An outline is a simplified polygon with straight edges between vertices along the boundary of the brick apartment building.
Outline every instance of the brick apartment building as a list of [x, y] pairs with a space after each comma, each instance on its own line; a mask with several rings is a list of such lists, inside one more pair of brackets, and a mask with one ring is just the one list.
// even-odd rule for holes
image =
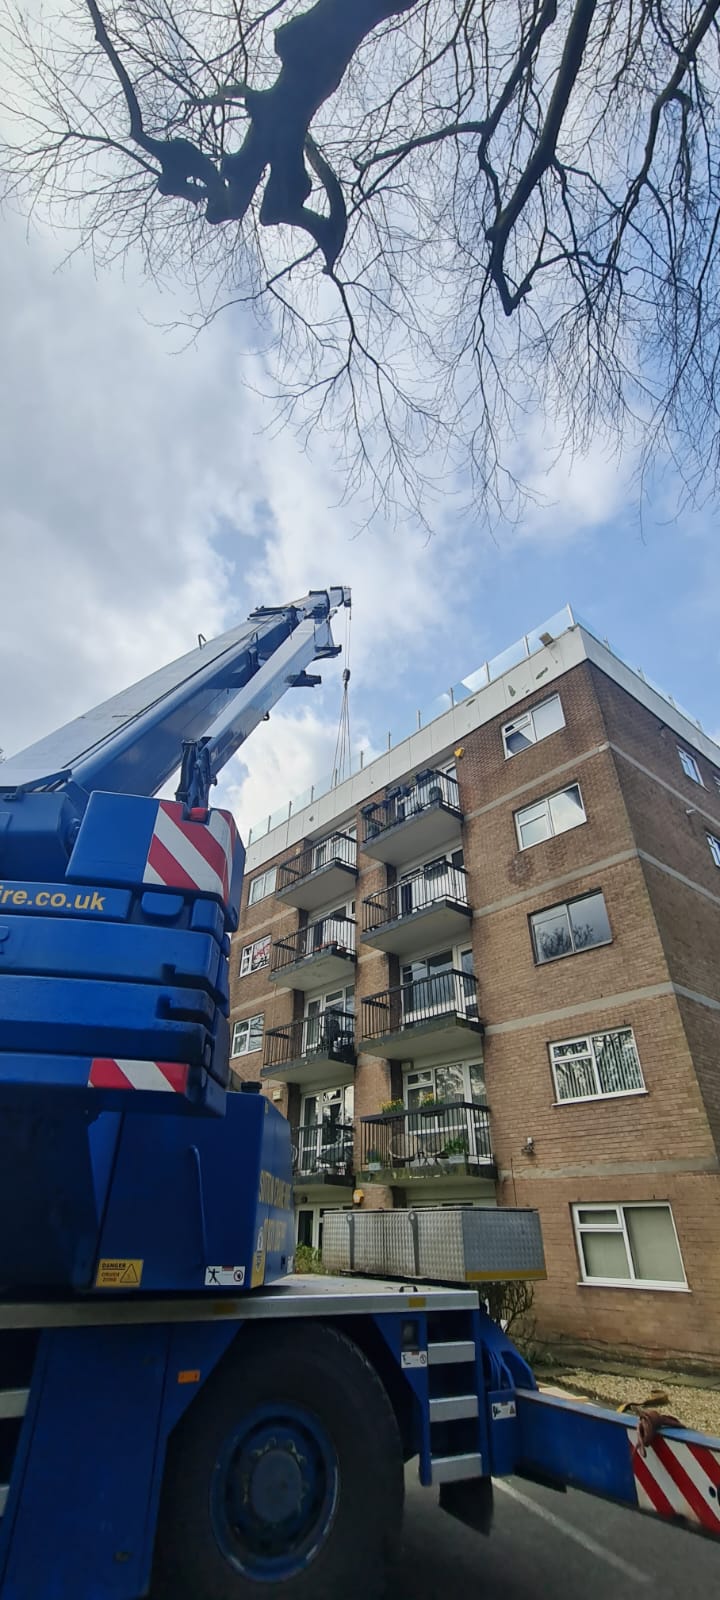
[[720, 1340], [720, 750], [694, 722], [566, 612], [473, 676], [471, 691], [422, 729], [338, 786], [318, 796], [251, 843], [232, 973], [233, 1070], [237, 1079], [258, 1078], [292, 1123], [299, 1239], [318, 1245], [324, 1208], [350, 1204], [356, 1186], [365, 1205], [532, 1205], [541, 1213], [549, 1278], [535, 1290], [541, 1336], [718, 1361]]

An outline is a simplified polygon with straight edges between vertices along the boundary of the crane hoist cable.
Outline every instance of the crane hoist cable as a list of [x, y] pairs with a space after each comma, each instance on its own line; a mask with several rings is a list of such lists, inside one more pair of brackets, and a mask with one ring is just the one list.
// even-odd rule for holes
[[342, 699], [333, 766], [333, 787], [342, 782], [346, 776], [350, 776], [352, 771], [351, 754], [349, 706], [350, 656], [350, 634], [351, 612], [349, 607], [346, 613], [346, 631], [344, 655], [344, 666], [342, 674]]

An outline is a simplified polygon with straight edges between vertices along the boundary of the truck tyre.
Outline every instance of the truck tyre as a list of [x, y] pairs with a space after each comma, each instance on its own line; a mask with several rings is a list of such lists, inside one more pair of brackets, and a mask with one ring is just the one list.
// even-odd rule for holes
[[296, 1322], [271, 1326], [256, 1325], [242, 1333], [170, 1437], [156, 1539], [154, 1596], [175, 1600], [334, 1600], [374, 1600], [384, 1594], [386, 1568], [397, 1547], [402, 1521], [403, 1467], [400, 1433], [388, 1396], [373, 1367], [352, 1340], [327, 1325]]

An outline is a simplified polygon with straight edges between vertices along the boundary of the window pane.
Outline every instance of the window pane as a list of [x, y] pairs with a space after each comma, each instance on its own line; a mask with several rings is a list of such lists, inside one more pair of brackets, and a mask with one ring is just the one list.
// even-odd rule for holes
[[305, 1099], [303, 1111], [303, 1125], [307, 1127], [313, 1125], [317, 1119], [317, 1096], [310, 1096]]
[[687, 751], [678, 746], [678, 752], [683, 769], [688, 777], [697, 783], [702, 784], [702, 780], [696, 759]]
[[260, 1049], [262, 1043], [263, 1029], [263, 1014], [259, 1014], [251, 1018], [249, 1022], [249, 1036], [247, 1048], [249, 1052]]
[[608, 1094], [643, 1088], [644, 1084], [632, 1030], [627, 1029], [594, 1035], [592, 1041], [600, 1085], [602, 1092]]
[[312, 1247], [313, 1219], [313, 1211], [303, 1209], [298, 1212], [297, 1231], [297, 1245], [302, 1246]]
[[720, 867], [720, 839], [712, 835], [708, 835], [708, 841], [713, 859], [717, 867]]
[[537, 961], [542, 962], [551, 960], [563, 955], [572, 953], [573, 947], [569, 926], [567, 910], [565, 906], [534, 915], [531, 920], [533, 939]]
[[558, 1099], [567, 1100], [597, 1095], [597, 1081], [590, 1054], [572, 1046], [555, 1046], [552, 1051]]
[[538, 804], [528, 807], [517, 814], [517, 823], [520, 842], [522, 848], [527, 848], [550, 837], [550, 826], [547, 802], [543, 800]]
[[565, 726], [565, 721], [561, 703], [559, 696], [554, 696], [549, 700], [534, 708], [532, 714], [536, 740], [541, 740]]
[[581, 1244], [585, 1266], [586, 1276], [595, 1278], [619, 1280], [629, 1280], [631, 1276], [624, 1240], [621, 1234], [586, 1233], [581, 1235]]
[[435, 1070], [435, 1091], [437, 1098], [444, 1101], [453, 1100], [464, 1100], [464, 1077], [462, 1065], [452, 1065], [438, 1066]]
[[469, 1074], [470, 1094], [471, 1100], [475, 1102], [482, 1102], [485, 1098], [485, 1091], [484, 1072], [483, 1067], [479, 1064], [471, 1064], [468, 1070]]
[[568, 908], [574, 947], [576, 951], [584, 950], [600, 943], [609, 942], [612, 937], [602, 892], [571, 902]]
[[662, 1282], [686, 1282], [669, 1208], [658, 1206], [624, 1207], [625, 1221], [631, 1248], [635, 1273], [639, 1279]]
[[252, 953], [252, 946], [248, 946], [243, 949], [241, 956], [240, 975], [246, 975], [250, 968]]
[[585, 820], [585, 813], [578, 785], [572, 785], [567, 789], [548, 798], [554, 834], [558, 834], [573, 828]]
[[578, 1221], [583, 1225], [592, 1225], [606, 1227], [614, 1226], [620, 1229], [620, 1224], [616, 1206], [610, 1207], [579, 1207], [577, 1213]]
[[506, 751], [510, 755], [514, 754], [529, 747], [534, 741], [534, 737], [532, 724], [529, 714], [506, 725], [503, 730], [503, 734]]

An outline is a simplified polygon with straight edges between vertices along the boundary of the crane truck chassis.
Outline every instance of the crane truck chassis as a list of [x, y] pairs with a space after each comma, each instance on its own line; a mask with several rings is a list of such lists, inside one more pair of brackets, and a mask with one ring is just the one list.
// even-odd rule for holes
[[[256, 1092], [229, 1093], [229, 959], [244, 857], [232, 817], [207, 804], [216, 773], [288, 688], [312, 685], [309, 662], [333, 656], [331, 616], [350, 596], [340, 588], [254, 613], [247, 623], [174, 663], [4, 764], [0, 776], [0, 1595], [0, 1600], [133, 1600], [148, 1593], [171, 1600], [358, 1599], [380, 1596], [401, 1525], [404, 1461], [417, 1457], [422, 1484], [438, 1487], [444, 1509], [484, 1532], [491, 1526], [493, 1477], [514, 1473], [584, 1490], [720, 1535], [720, 1441], [670, 1428], [638, 1446], [635, 1419], [541, 1394], [527, 1363], [483, 1309], [477, 1287], [294, 1276], [290, 1129], [275, 1107]], [[179, 766], [175, 801], [153, 798]]]

